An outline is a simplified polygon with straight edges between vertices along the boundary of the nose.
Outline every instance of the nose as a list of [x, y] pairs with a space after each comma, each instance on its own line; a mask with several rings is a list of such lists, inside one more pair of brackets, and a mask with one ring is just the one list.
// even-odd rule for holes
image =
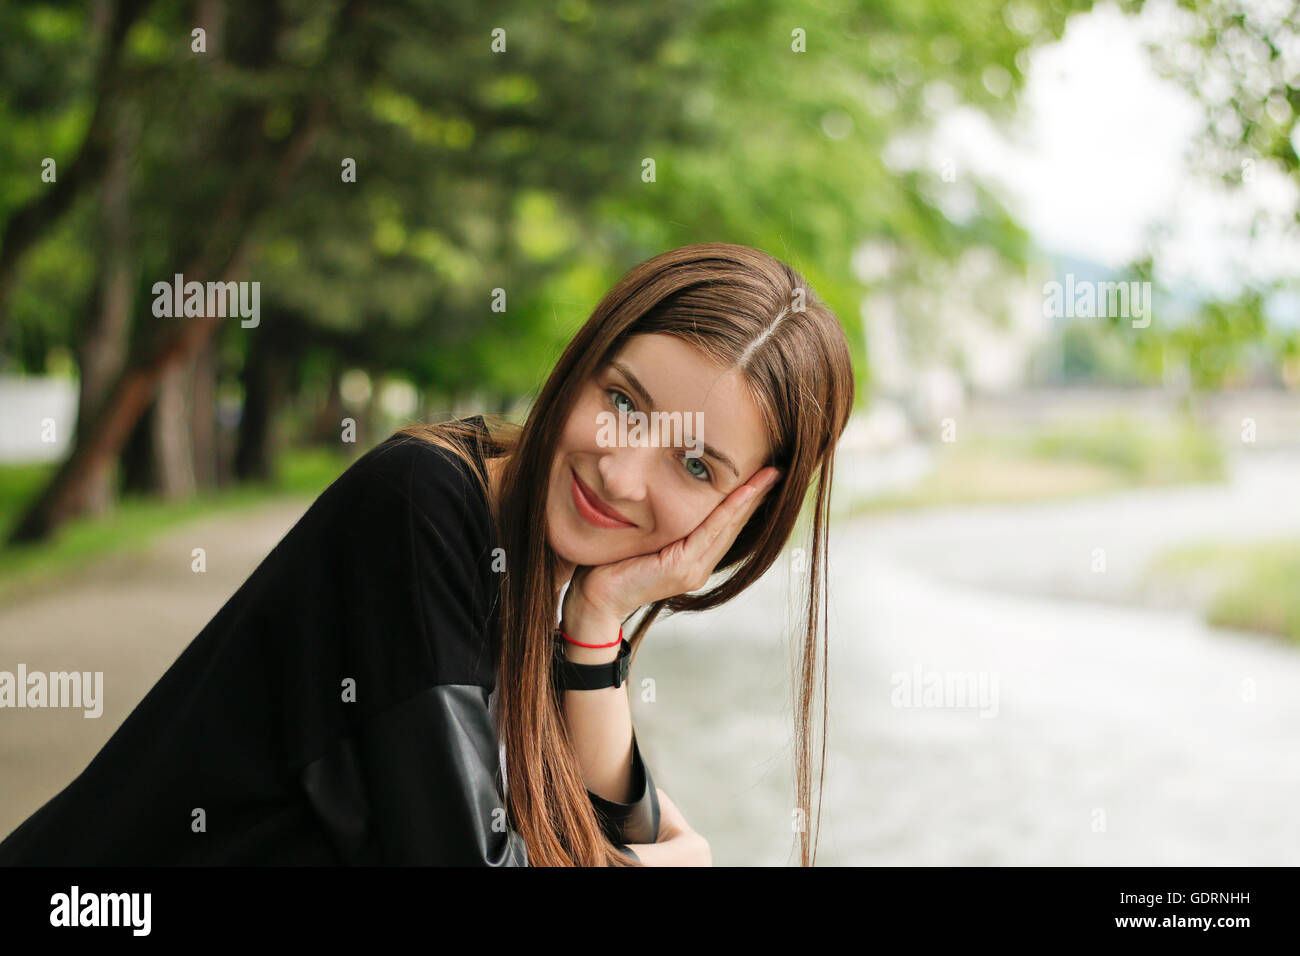
[[656, 449], [648, 447], [628, 446], [608, 450], [599, 457], [598, 464], [606, 494], [612, 503], [618, 501], [641, 501], [645, 499], [647, 490], [647, 476], [651, 461], [651, 455]]

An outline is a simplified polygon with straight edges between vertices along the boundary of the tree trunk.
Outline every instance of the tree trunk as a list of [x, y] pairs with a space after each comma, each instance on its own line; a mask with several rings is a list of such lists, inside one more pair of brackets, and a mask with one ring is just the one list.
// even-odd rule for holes
[[197, 489], [193, 464], [194, 454], [190, 431], [192, 417], [187, 392], [187, 384], [193, 359], [171, 364], [161, 375], [156, 396], [152, 438], [157, 494], [165, 500], [176, 500], [192, 497]]
[[379, 435], [385, 426], [386, 414], [380, 402], [381, 371], [377, 368], [368, 366], [364, 369], [370, 383], [370, 394], [358, 419], [357, 438], [358, 447], [363, 449], [371, 447], [387, 435]]
[[269, 335], [260, 335], [251, 343], [241, 378], [244, 386], [244, 400], [240, 420], [235, 465], [236, 475], [242, 480], [269, 481], [274, 477], [274, 452], [277, 445], [275, 430], [276, 411], [282, 404], [287, 393], [288, 377], [287, 359], [276, 347]]
[[[185, 319], [178, 331], [163, 333], [139, 361], [131, 364], [120, 375], [84, 432], [86, 439], [77, 443], [35, 502], [19, 520], [8, 541], [18, 543], [46, 539], [61, 524], [84, 511], [88, 493], [103, 470], [112, 467], [131, 430], [156, 393], [163, 374], [176, 362], [185, 362], [208, 341], [219, 318], [208, 316]], [[313, 100], [306, 121], [296, 134], [290, 136], [270, 185], [254, 194], [250, 188], [260, 184], [246, 179], [237, 179], [226, 201], [220, 205], [217, 220], [209, 230], [208, 245], [197, 261], [187, 262], [182, 274], [212, 276], [214, 281], [232, 281], [244, 271], [245, 260], [250, 253], [249, 236], [253, 226], [291, 182], [308, 155], [321, 129], [325, 100]], [[223, 249], [228, 251], [218, 261], [212, 261]]]
[[[138, 114], [124, 102], [113, 111], [113, 138], [99, 197], [101, 228], [98, 254], [99, 272], [94, 301], [86, 312], [77, 347], [80, 377], [76, 433], [78, 443], [85, 440], [85, 431], [95, 410], [102, 404], [115, 378], [121, 373], [127, 354], [129, 330], [136, 280], [135, 260], [130, 232], [130, 163], [138, 130]], [[110, 510], [115, 493], [112, 469], [102, 469], [87, 483], [86, 511], [99, 516]]]
[[207, 490], [218, 488], [220, 476], [217, 423], [217, 340], [220, 336], [214, 336], [198, 353], [193, 363], [189, 380], [189, 397], [192, 413], [189, 428], [192, 450], [192, 465], [197, 488]]
[[193, 495], [196, 485], [193, 464], [193, 447], [190, 439], [189, 410], [186, 382], [191, 362], [169, 368], [161, 377], [155, 397], [132, 429], [121, 455], [123, 492], [161, 497], [168, 500], [182, 499]]
[[323, 405], [312, 421], [311, 436], [314, 441], [319, 441], [337, 448], [342, 432], [342, 421], [346, 413], [342, 402], [340, 382], [343, 370], [341, 362], [336, 361], [331, 370], [329, 390]]
[[152, 400], [132, 428], [119, 456], [121, 475], [120, 491], [124, 495], [150, 495], [157, 484], [154, 471], [153, 441], [155, 406]]

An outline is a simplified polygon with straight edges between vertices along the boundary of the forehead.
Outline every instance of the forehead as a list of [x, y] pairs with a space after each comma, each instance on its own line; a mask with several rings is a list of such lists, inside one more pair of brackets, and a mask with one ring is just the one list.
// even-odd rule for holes
[[[721, 474], [735, 483], [747, 479], [762, 466], [770, 453], [764, 419], [739, 371], [722, 369], [693, 346], [678, 337], [660, 334], [646, 334], [631, 337], [611, 361], [622, 366], [643, 386], [653, 401], [653, 407], [646, 407], [644, 397], [633, 395], [639, 410], [699, 414], [693, 419], [701, 426], [695, 438], [712, 446], [735, 462], [739, 477], [721, 465]], [[611, 374], [621, 378], [621, 372], [615, 366]]]

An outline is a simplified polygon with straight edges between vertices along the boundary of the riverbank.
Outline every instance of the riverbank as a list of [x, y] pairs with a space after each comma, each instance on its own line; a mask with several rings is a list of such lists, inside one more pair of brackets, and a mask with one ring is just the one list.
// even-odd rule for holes
[[924, 563], [927, 571], [955, 583], [1021, 594], [1198, 613], [1209, 625], [1259, 632], [1293, 641], [1297, 597], [1294, 541], [1300, 537], [1300, 503], [1293, 490], [1300, 485], [1300, 449], [1243, 447], [1225, 459], [1226, 480], [1123, 489], [1117, 492], [1026, 501], [996, 501], [922, 509], [880, 508], [862, 514], [894, 536], [897, 555]]
[[[180, 502], [130, 496], [117, 503], [112, 513], [99, 517], [77, 519], [62, 527], [52, 540], [36, 544], [0, 548], [0, 608], [37, 591], [54, 589], [84, 573], [98, 562], [128, 559], [144, 554], [163, 534], [209, 518], [234, 517], [279, 501], [296, 508], [302, 499], [313, 500], [348, 466], [348, 460], [334, 452], [317, 448], [287, 451], [280, 460], [280, 470], [274, 481], [249, 483], [204, 493]], [[0, 526], [6, 535], [54, 471], [55, 464], [0, 466]]]
[[[1101, 418], [1068, 424], [1002, 426], [979, 419], [926, 448], [929, 466], [906, 485], [891, 484], [854, 495], [847, 508], [847, 515], [972, 504], [1040, 501], [1106, 494], [1133, 488], [1225, 480], [1225, 452], [1213, 434], [1186, 418], [1153, 424], [1117, 414]], [[871, 467], [869, 463], [859, 458], [859, 467]]]
[[1210, 541], [1175, 547], [1157, 556], [1144, 572], [1144, 588], [1156, 600], [1179, 606], [1200, 608], [1211, 626], [1275, 634], [1300, 649], [1300, 536], [1286, 540], [1237, 543]]

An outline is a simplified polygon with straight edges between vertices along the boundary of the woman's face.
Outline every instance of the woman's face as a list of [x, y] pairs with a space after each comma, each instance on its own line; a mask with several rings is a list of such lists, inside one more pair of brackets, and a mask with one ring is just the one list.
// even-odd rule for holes
[[[659, 550], [693, 531], [729, 493], [752, 477], [764, 464], [770, 452], [760, 412], [748, 393], [738, 372], [721, 370], [684, 340], [663, 334], [644, 334], [631, 337], [612, 362], [584, 384], [565, 426], [550, 472], [547, 505], [548, 542], [561, 560], [580, 566], [601, 565]], [[616, 512], [623, 520], [596, 517], [588, 501], [594, 497], [595, 510]], [[645, 413], [645, 432], [637, 439], [634, 413]], [[666, 413], [677, 413], [681, 423], [676, 429]], [[622, 432], [618, 426], [621, 412], [626, 423]]]

